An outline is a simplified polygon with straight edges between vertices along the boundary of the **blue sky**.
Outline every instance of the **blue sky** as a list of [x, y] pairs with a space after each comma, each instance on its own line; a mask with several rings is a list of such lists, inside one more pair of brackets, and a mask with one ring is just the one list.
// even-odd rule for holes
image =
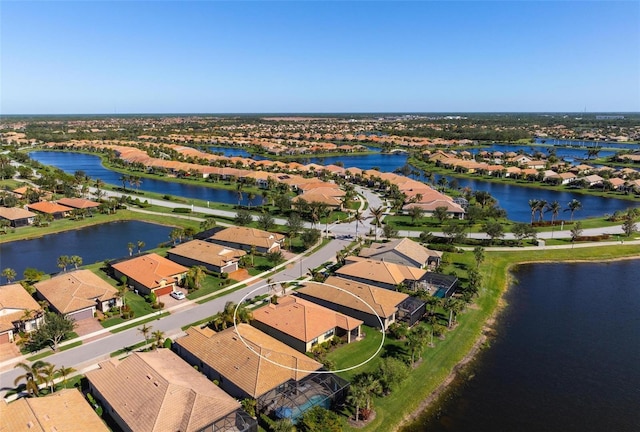
[[584, 111], [640, 111], [640, 2], [516, 1], [472, 2], [330, 1], [168, 1], [109, 1], [2, 1], [0, 8], [0, 114], [135, 113], [358, 112]]

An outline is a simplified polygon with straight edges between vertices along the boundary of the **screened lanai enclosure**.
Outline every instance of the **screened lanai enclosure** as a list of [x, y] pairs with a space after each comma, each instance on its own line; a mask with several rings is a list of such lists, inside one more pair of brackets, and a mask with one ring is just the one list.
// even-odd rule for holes
[[348, 392], [349, 382], [331, 373], [314, 373], [300, 381], [289, 381], [257, 399], [257, 409], [275, 418], [288, 418], [295, 424], [306, 411], [316, 406], [320, 406], [328, 409], [343, 402]]

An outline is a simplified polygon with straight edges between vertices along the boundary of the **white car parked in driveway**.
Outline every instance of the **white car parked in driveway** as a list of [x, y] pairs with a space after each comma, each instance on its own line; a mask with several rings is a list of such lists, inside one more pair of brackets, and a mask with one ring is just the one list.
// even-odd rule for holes
[[170, 294], [170, 296], [177, 300], [182, 300], [186, 298], [185, 294], [183, 292], [179, 291], [172, 291]]

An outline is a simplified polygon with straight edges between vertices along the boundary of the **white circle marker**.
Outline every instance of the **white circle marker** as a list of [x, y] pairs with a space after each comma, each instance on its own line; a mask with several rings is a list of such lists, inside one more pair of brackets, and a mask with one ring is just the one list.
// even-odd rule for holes
[[[288, 280], [275, 282], [271, 284], [265, 284], [258, 287], [245, 294], [239, 301], [234, 310], [233, 322], [235, 332], [246, 347], [262, 359], [280, 367], [297, 372], [306, 373], [328, 374], [333, 373], [338, 373], [352, 370], [360, 367], [366, 364], [376, 357], [383, 347], [385, 339], [385, 332], [382, 330], [382, 338], [380, 344], [375, 352], [366, 360], [356, 365], [341, 369], [332, 371], [310, 370], [305, 370], [284, 365], [274, 361], [262, 355], [254, 350], [244, 339], [240, 333], [237, 326], [237, 312], [243, 301], [252, 294], [260, 290], [265, 287], [269, 287], [276, 283], [284, 284], [292, 282], [299, 283], [302, 281], [296, 280]], [[330, 287], [346, 293], [363, 302], [375, 315], [380, 323], [381, 329], [385, 327], [382, 319], [373, 307], [359, 297], [352, 293], [339, 287], [321, 282], [307, 281], [309, 282]]]

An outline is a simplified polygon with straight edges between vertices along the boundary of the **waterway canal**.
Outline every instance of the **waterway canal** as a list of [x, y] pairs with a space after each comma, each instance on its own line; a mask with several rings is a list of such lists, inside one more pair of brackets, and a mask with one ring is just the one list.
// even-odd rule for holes
[[[475, 431], [562, 432], [569, 431], [592, 432], [612, 431], [629, 432], [640, 430], [640, 375], [637, 370], [640, 363], [640, 290], [637, 282], [640, 278], [640, 260], [630, 260], [602, 264], [568, 263], [523, 265], [514, 273], [518, 281], [506, 295], [507, 305], [498, 322], [496, 336], [471, 367], [430, 413], [425, 415], [402, 432], [462, 432]], [[456, 337], [454, 330], [448, 337]]]

